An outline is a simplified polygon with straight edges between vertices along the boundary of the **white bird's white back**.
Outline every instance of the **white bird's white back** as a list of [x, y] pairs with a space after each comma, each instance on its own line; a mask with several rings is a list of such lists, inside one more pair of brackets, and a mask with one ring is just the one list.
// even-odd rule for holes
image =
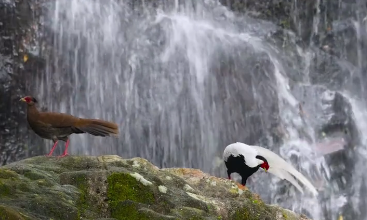
[[263, 163], [263, 161], [255, 158], [258, 154], [258, 151], [251, 146], [243, 143], [237, 142], [232, 144], [231, 144], [226, 147], [223, 153], [223, 157], [224, 161], [228, 161], [227, 160], [230, 155], [234, 155], [232, 156], [236, 157], [240, 155], [243, 155], [245, 159], [246, 163], [249, 167], [255, 167], [262, 163]]

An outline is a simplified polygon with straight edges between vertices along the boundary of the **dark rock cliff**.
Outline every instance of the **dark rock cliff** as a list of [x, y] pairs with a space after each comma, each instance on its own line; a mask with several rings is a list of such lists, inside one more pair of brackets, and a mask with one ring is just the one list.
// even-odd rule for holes
[[4, 164], [21, 159], [33, 154], [37, 155], [43, 151], [33, 145], [29, 148], [27, 125], [25, 119], [25, 111], [24, 106], [20, 105], [19, 100], [31, 86], [29, 84], [33, 77], [34, 72], [39, 71], [38, 67], [33, 64], [28, 65], [27, 63], [33, 63], [33, 59], [29, 59], [30, 55], [27, 50], [38, 41], [37, 32], [38, 16], [41, 12], [37, 9], [38, 1], [0, 1], [0, 153], [0, 164]]

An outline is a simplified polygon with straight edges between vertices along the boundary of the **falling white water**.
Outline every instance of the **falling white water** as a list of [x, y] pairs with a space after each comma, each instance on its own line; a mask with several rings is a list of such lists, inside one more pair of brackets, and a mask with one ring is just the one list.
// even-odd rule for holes
[[353, 188], [355, 189], [355, 194], [352, 196], [351, 201], [357, 212], [360, 212], [357, 207], [364, 207], [361, 203], [364, 198], [364, 195], [361, 195], [359, 192], [362, 187], [363, 179], [367, 178], [366, 177], [366, 173], [363, 169], [359, 169], [359, 167], [364, 167], [366, 163], [367, 153], [367, 112], [365, 106], [366, 106], [365, 102], [347, 92], [344, 92], [343, 95], [350, 103], [353, 114], [353, 118], [357, 126], [360, 140], [360, 144], [354, 147], [357, 156], [354, 160], [355, 164], [358, 168], [353, 174], [353, 180], [354, 184]]
[[[356, 97], [354, 97], [348, 93], [344, 92], [343, 96], [347, 98], [351, 105], [353, 111], [353, 115], [356, 122], [356, 126], [358, 127], [358, 131], [361, 138], [361, 142], [362, 146], [367, 146], [367, 111], [365, 110], [364, 103]], [[367, 149], [364, 148], [366, 147], [363, 147], [358, 149], [362, 152]]]

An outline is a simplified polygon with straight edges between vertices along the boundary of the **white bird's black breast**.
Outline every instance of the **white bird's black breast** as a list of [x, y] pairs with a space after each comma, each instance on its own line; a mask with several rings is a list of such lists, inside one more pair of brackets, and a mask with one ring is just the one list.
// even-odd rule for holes
[[230, 174], [233, 173], [237, 173], [241, 176], [242, 180], [240, 184], [245, 185], [248, 178], [250, 176], [256, 172], [259, 168], [260, 166], [253, 167], [249, 167], [246, 163], [245, 157], [241, 154], [237, 156], [230, 155], [225, 162], [227, 169], [228, 178], [230, 178]]

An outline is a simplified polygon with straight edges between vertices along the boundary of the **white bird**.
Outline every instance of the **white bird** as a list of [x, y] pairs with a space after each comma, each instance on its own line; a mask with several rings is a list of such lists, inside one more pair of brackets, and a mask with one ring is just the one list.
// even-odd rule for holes
[[303, 194], [303, 190], [297, 181], [298, 180], [300, 182], [312, 192], [312, 194], [316, 196], [318, 193], [314, 186], [310, 182], [308, 179], [295, 169], [292, 165], [288, 163], [282, 158], [273, 152], [269, 150], [262, 147], [249, 145], [240, 142], [236, 142], [227, 146], [223, 153], [223, 157], [227, 170], [228, 178], [231, 179], [231, 173], [238, 173], [242, 178], [242, 185], [245, 186], [248, 177], [255, 173], [259, 168], [263, 169], [282, 179], [285, 179], [291, 183]]

